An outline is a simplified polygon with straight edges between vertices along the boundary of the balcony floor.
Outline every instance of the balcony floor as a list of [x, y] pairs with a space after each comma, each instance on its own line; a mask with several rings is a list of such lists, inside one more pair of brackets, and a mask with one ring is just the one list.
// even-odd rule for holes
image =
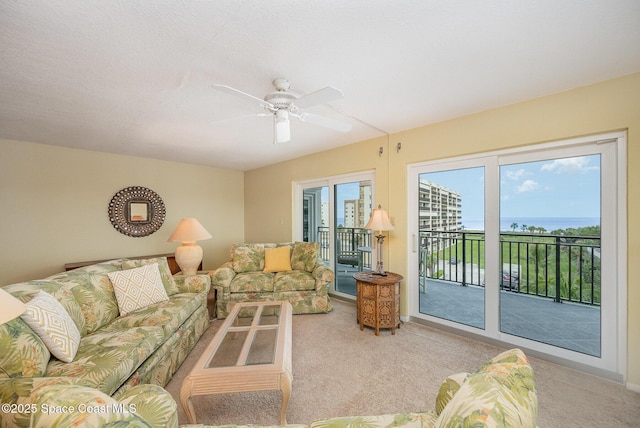
[[[522, 337], [594, 356], [601, 356], [600, 325], [600, 308], [591, 306], [572, 303], [557, 303], [549, 299], [501, 290], [500, 295], [500, 319], [502, 332], [516, 336]], [[426, 292], [420, 291], [420, 312], [436, 317], [446, 319], [479, 328], [484, 328], [484, 288], [475, 286], [462, 286], [454, 282], [434, 280], [427, 280]], [[357, 270], [339, 265], [336, 274], [338, 291], [355, 296], [355, 281], [352, 276]]]
[[[571, 303], [557, 303], [550, 299], [502, 290], [500, 290], [500, 320], [502, 332], [595, 356], [600, 356], [600, 308], [586, 305]], [[462, 286], [456, 283], [428, 279], [426, 292], [420, 292], [420, 312], [430, 315], [481, 328], [484, 327], [483, 317], [484, 309], [484, 288], [475, 286]]]

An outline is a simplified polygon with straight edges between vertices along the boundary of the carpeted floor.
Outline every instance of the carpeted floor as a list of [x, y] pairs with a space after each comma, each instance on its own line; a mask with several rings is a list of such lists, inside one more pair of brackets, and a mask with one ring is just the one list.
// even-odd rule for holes
[[[334, 310], [328, 314], [293, 316], [293, 385], [287, 413], [287, 423], [308, 423], [316, 419], [336, 416], [380, 414], [434, 409], [436, 396], [441, 382], [449, 374], [473, 370], [504, 349], [413, 323], [404, 323], [393, 337], [388, 329], [376, 337], [372, 329], [366, 328], [362, 333], [356, 323], [355, 305], [333, 299]], [[638, 427], [640, 423], [640, 394], [628, 390], [622, 385], [530, 357], [535, 372], [538, 390], [539, 412], [538, 426], [547, 428], [576, 426], [585, 427]], [[198, 423], [217, 424], [278, 424], [281, 396], [279, 392], [269, 392], [201, 396], [193, 398]], [[215, 321], [166, 387], [179, 404], [179, 393], [182, 381], [223, 321]], [[188, 423], [183, 410], [178, 403], [180, 424]]]

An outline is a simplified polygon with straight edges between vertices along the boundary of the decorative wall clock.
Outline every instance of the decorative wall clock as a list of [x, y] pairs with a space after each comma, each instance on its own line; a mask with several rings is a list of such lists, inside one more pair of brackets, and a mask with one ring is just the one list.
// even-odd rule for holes
[[125, 235], [133, 237], [142, 237], [150, 235], [159, 229], [164, 222], [166, 214], [164, 203], [158, 194], [147, 188], [139, 186], [131, 186], [123, 189], [117, 192], [110, 201], [108, 209], [109, 219], [116, 230]]

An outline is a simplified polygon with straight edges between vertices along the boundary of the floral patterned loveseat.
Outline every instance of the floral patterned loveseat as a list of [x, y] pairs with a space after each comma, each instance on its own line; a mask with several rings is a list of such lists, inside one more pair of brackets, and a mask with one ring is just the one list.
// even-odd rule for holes
[[277, 243], [233, 244], [230, 253], [230, 260], [211, 273], [212, 285], [216, 290], [217, 295], [216, 306], [218, 318], [226, 318], [235, 303], [247, 301], [274, 301], [281, 300], [288, 301], [293, 305], [293, 314], [316, 313], [326, 313], [332, 309], [326, 287], [335, 277], [334, 273], [320, 258], [318, 243], [310, 242]]
[[[210, 288], [210, 277], [206, 275], [172, 275], [166, 257], [140, 260], [121, 259], [95, 264], [41, 279], [4, 286], [4, 290], [28, 305], [27, 313], [0, 326], [0, 426], [142, 426], [177, 427], [177, 404], [163, 388], [167, 383], [208, 327], [207, 294]], [[32, 324], [35, 318], [40, 321], [55, 339], [51, 340]], [[50, 315], [58, 321], [47, 324]], [[132, 307], [129, 300], [133, 295], [136, 304]], [[146, 297], [140, 297], [149, 290], [153, 291]], [[48, 315], [39, 318], [40, 311]]]
[[[477, 428], [489, 427], [494, 428], [535, 428], [537, 424], [537, 394], [533, 370], [523, 352], [516, 348], [504, 352], [491, 359], [473, 373], [459, 373], [448, 377], [441, 385], [435, 404], [435, 411], [420, 411], [413, 413], [392, 414], [371, 416], [347, 416], [317, 420], [307, 425], [297, 425], [298, 428], [427, 428], [433, 427], [442, 428], [472, 427]], [[185, 425], [181, 428], [222, 428], [209, 425]]]

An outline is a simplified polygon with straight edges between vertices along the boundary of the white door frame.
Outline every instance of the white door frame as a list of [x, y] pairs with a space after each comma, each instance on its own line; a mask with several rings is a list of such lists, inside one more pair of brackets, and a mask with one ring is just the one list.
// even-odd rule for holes
[[[302, 240], [303, 234], [303, 224], [302, 220], [303, 210], [303, 190], [308, 188], [328, 186], [329, 195], [329, 226], [330, 246], [329, 250], [330, 258], [329, 262], [332, 269], [335, 265], [335, 243], [333, 238], [335, 233], [336, 226], [334, 216], [334, 193], [335, 185], [361, 181], [370, 181], [372, 189], [372, 205], [376, 207], [375, 194], [375, 170], [363, 171], [320, 178], [307, 180], [296, 181], [292, 183], [293, 217], [293, 235], [295, 240]], [[330, 285], [330, 292], [334, 294], [350, 300], [355, 299], [354, 296], [336, 291], [335, 280]], [[372, 252], [372, 264], [376, 264], [375, 252]]]
[[612, 174], [601, 173], [601, 206], [603, 210], [601, 217], [601, 236], [614, 237], [602, 241], [602, 255], [609, 254], [608, 259], [615, 261], [602, 266], [602, 282], [615, 284], [614, 290], [601, 297], [601, 357], [596, 357], [499, 332], [499, 292], [498, 269], [486, 269], [485, 310], [485, 326], [484, 330], [419, 313], [419, 290], [418, 275], [407, 275], [409, 316], [415, 320], [436, 324], [497, 343], [518, 346], [544, 358], [622, 382], [626, 381], [627, 327], [627, 220], [626, 132], [614, 132], [560, 141], [455, 158], [443, 161], [432, 161], [408, 165], [407, 178], [408, 209], [407, 214], [408, 272], [418, 272], [418, 241], [416, 228], [418, 224], [418, 177], [419, 173], [485, 165], [485, 262], [498, 264], [499, 244], [499, 165], [557, 157], [578, 156], [589, 153], [593, 155], [596, 145], [601, 155], [601, 168], [616, 172]]

